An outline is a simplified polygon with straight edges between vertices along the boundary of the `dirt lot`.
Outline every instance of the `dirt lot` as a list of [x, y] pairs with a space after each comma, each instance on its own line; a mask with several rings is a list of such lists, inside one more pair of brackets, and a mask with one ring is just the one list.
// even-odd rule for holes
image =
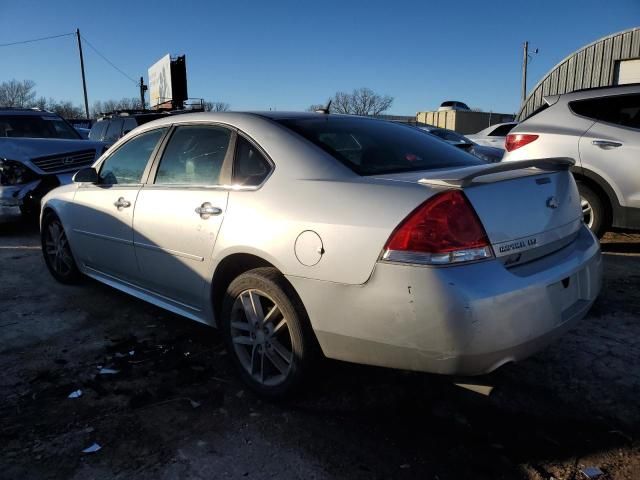
[[[606, 282], [604, 292], [586, 319], [560, 341], [523, 363], [506, 366], [483, 380], [495, 388], [488, 397], [455, 386], [451, 379], [327, 362], [305, 396], [287, 404], [263, 403], [238, 382], [215, 331], [175, 316], [91, 281], [75, 287], [60, 286], [50, 277], [42, 262], [37, 229], [10, 217], [0, 224], [0, 465], [0, 477], [7, 479], [44, 478], [104, 479], [119, 478], [298, 478], [547, 479], [579, 479], [584, 466], [598, 466], [610, 479], [639, 479], [640, 471], [640, 236], [608, 235], [603, 244]], [[94, 454], [80, 453], [95, 442], [103, 448]], [[99, 366], [116, 369], [120, 373], [99, 375]], [[77, 388], [84, 392], [79, 399], [66, 398]]]

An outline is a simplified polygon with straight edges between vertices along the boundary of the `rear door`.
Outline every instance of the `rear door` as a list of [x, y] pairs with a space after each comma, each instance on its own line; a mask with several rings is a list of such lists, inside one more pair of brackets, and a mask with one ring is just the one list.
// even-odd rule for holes
[[580, 139], [580, 156], [582, 167], [596, 173], [608, 182], [615, 192], [621, 205], [640, 209], [640, 94], [632, 94], [591, 99], [574, 102], [570, 106], [575, 113], [597, 120]]
[[161, 128], [140, 134], [120, 146], [105, 159], [99, 167], [99, 184], [80, 184], [75, 195], [71, 217], [72, 231], [72, 245], [81, 262], [87, 267], [123, 280], [135, 282], [138, 277], [138, 269], [133, 247], [133, 216], [137, 198], [150, 159], [167, 129]]
[[134, 224], [134, 236], [135, 250], [143, 279], [143, 286], [180, 304], [199, 311], [208, 297], [206, 290], [211, 260], [211, 253], [226, 210], [231, 171], [232, 144], [235, 133], [223, 126], [211, 125], [181, 125], [174, 129], [159, 160], [152, 170], [149, 180], [141, 190], [137, 200]]

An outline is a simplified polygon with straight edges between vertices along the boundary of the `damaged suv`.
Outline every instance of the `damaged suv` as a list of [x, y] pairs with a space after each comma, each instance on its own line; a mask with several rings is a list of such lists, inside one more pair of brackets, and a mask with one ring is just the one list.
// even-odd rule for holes
[[53, 113], [37, 109], [24, 109], [0, 108], [0, 206], [9, 207], [19, 207], [24, 215], [39, 214], [41, 198], [52, 189], [61, 185], [71, 183], [72, 176], [80, 169], [91, 165], [105, 149], [105, 143], [82, 139], [80, 134], [61, 117]]

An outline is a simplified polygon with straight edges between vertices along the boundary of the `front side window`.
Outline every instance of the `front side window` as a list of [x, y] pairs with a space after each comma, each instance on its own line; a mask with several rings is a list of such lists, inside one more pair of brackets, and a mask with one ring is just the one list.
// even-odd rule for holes
[[230, 144], [231, 133], [228, 129], [216, 126], [195, 126], [188, 125], [177, 127], [170, 139], [161, 158], [154, 184], [164, 185], [219, 185], [222, 166]]
[[384, 121], [362, 118], [326, 115], [315, 118], [285, 119], [277, 121], [321, 148], [360, 175], [371, 175], [410, 171], [415, 171], [462, 166], [482, 165], [482, 161], [430, 135], [426, 135], [419, 129]]
[[101, 141], [106, 131], [108, 125], [108, 121], [101, 120], [97, 122], [91, 129], [89, 133], [89, 139], [94, 140]]
[[110, 120], [106, 133], [104, 141], [110, 142], [114, 142], [120, 138], [123, 124], [123, 120], [119, 118], [115, 118]]
[[570, 103], [570, 107], [573, 112], [579, 115], [587, 117], [591, 119], [633, 128], [640, 129], [640, 95], [634, 94], [632, 95], [609, 96], [599, 98], [575, 101]]
[[264, 181], [271, 171], [271, 166], [264, 156], [259, 152], [257, 148], [244, 138], [239, 136], [236, 145], [235, 158], [233, 170], [233, 182], [235, 185], [250, 186], [258, 186]]
[[99, 183], [108, 185], [137, 184], [141, 182], [143, 173], [153, 151], [167, 129], [165, 128], [159, 128], [139, 135], [124, 143], [103, 162], [99, 175], [100, 181]]

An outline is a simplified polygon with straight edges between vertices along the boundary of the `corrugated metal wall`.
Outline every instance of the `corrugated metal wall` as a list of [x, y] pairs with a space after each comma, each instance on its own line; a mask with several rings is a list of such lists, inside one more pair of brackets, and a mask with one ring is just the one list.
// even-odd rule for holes
[[640, 57], [640, 27], [632, 29], [608, 36], [588, 45], [567, 57], [552, 69], [531, 91], [518, 115], [518, 119], [522, 120], [535, 111], [543, 104], [543, 96], [561, 94], [581, 89], [613, 85], [614, 81], [615, 67], [617, 61]]

